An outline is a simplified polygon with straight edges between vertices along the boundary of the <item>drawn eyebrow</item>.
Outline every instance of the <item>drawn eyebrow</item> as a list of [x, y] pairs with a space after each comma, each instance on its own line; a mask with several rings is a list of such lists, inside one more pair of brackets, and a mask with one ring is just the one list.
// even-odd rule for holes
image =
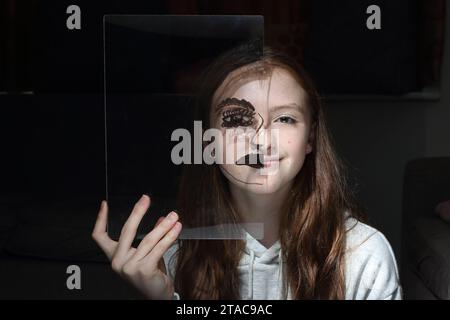
[[[226, 98], [219, 103], [214, 113], [219, 114], [226, 106], [237, 106], [250, 109], [255, 111], [255, 107], [248, 101], [244, 99], [232, 98]], [[281, 110], [294, 110], [298, 112], [304, 116], [306, 116], [307, 112], [305, 109], [301, 107], [298, 103], [293, 102], [289, 103], [275, 106], [269, 108], [269, 112], [272, 114], [280, 111]]]
[[218, 113], [224, 108], [228, 106], [237, 106], [250, 109], [254, 111], [255, 109], [255, 107], [248, 101], [244, 99], [240, 99], [236, 98], [232, 97], [234, 98], [227, 98], [221, 101], [217, 106], [215, 112]]

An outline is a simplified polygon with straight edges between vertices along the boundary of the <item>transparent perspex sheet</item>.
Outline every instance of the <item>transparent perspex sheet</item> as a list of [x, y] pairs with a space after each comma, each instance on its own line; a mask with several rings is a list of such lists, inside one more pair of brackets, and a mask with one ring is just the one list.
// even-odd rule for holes
[[[104, 54], [106, 195], [109, 206], [108, 232], [113, 239], [117, 239], [124, 223], [142, 194], [151, 195], [151, 205], [140, 225], [136, 239], [142, 239], [154, 226], [159, 217], [166, 215], [174, 209], [182, 216], [177, 204], [181, 180], [186, 166], [194, 166], [198, 164], [174, 164], [171, 154], [176, 142], [170, 140], [175, 129], [184, 128], [193, 133], [194, 110], [198, 84], [206, 67], [220, 55], [245, 42], [260, 43], [255, 49], [257, 55], [263, 55], [264, 22], [262, 16], [199, 16], [105, 15], [104, 20]], [[183, 220], [181, 239], [235, 239], [244, 237], [239, 228], [228, 228], [229, 221], [215, 221], [214, 225]], [[262, 227], [258, 224], [247, 224], [246, 228], [253, 228], [255, 238], [262, 238]]]

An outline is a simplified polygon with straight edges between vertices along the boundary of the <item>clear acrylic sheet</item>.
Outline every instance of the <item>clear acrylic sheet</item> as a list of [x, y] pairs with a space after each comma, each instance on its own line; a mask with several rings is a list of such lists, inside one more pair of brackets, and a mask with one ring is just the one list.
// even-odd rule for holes
[[[150, 194], [152, 203], [139, 228], [137, 238], [140, 239], [151, 230], [159, 217], [177, 209], [176, 200], [183, 167], [174, 164], [171, 158], [171, 150], [175, 144], [171, 139], [172, 132], [178, 128], [186, 128], [192, 131], [193, 105], [196, 91], [195, 86], [206, 66], [222, 53], [245, 41], [259, 40], [261, 55], [264, 35], [264, 24], [262, 16], [197, 16], [105, 15], [104, 20], [104, 71], [105, 107], [105, 154], [106, 190], [109, 207], [109, 218], [108, 231], [111, 237], [117, 239], [121, 229], [136, 202], [142, 194]], [[183, 228], [180, 239], [237, 239], [245, 236], [236, 225], [222, 224], [197, 228]], [[251, 223], [243, 226], [257, 238], [263, 238], [263, 225], [256, 223]]]

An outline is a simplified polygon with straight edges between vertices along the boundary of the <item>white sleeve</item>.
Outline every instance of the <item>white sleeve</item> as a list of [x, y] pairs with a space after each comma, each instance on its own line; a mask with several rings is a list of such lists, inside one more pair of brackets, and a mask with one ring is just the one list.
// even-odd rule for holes
[[[168, 277], [173, 281], [175, 277], [175, 269], [177, 261], [177, 252], [179, 247], [177, 242], [175, 242], [175, 243], [171, 245], [167, 251], [163, 254], [163, 259], [167, 273]], [[180, 295], [176, 292], [175, 291], [172, 300], [180, 300]]]
[[348, 250], [346, 258], [346, 299], [367, 300], [402, 300], [402, 289], [400, 285], [398, 270], [395, 257], [391, 247], [388, 241], [382, 233], [373, 228], [363, 224], [356, 229], [356, 234], [349, 237], [351, 244]]

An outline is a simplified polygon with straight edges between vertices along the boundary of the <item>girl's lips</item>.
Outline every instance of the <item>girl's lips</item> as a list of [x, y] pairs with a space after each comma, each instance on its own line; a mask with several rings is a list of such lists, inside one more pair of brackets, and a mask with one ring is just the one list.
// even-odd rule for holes
[[270, 159], [266, 161], [267, 160], [263, 161], [263, 163], [264, 167], [268, 167], [272, 166], [277, 163], [278, 164], [284, 159], [282, 158], [278, 159]]
[[262, 154], [247, 154], [247, 155], [238, 160], [235, 164], [238, 165], [245, 165], [251, 167], [255, 169], [261, 169], [261, 168], [273, 166], [275, 163], [279, 163], [283, 158], [267, 156], [265, 156]]

